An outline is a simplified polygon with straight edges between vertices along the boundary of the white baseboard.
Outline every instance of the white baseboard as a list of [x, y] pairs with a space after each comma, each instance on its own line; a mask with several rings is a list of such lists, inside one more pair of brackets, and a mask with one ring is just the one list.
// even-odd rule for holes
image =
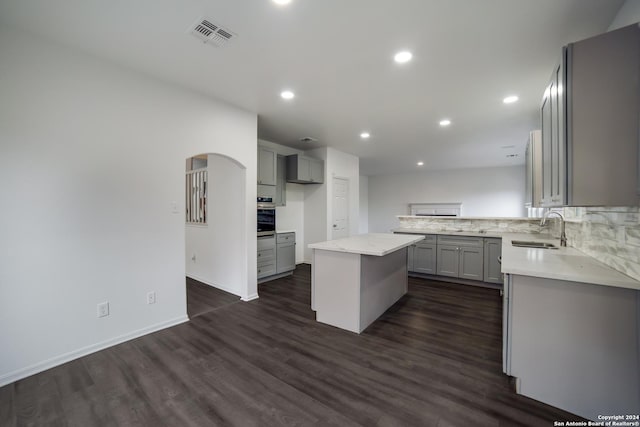
[[259, 295], [256, 293], [253, 294], [246, 297], [242, 297], [241, 300], [245, 302], [248, 302], [259, 298]]
[[189, 319], [186, 315], [140, 329], [97, 343], [54, 357], [0, 376], [0, 387], [49, 369], [79, 358], [133, 339], [189, 321]]

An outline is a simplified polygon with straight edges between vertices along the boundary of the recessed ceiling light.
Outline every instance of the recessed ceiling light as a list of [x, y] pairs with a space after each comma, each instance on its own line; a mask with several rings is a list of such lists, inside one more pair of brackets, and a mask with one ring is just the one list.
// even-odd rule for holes
[[287, 100], [293, 99], [295, 96], [295, 95], [292, 91], [288, 90], [284, 90], [286, 91], [281, 92], [280, 96], [284, 99]]
[[445, 127], [450, 125], [451, 123], [452, 122], [448, 119], [444, 119], [439, 122], [440, 126]]
[[364, 132], [360, 134], [360, 136], [362, 139], [366, 139], [370, 138], [370, 133], [366, 132]]
[[412, 53], [408, 51], [403, 51], [396, 53], [394, 57], [395, 62], [400, 63], [404, 63], [409, 62], [412, 58]]
[[417, 166], [423, 166], [424, 164], [424, 162], [420, 161], [418, 163], [417, 161]]
[[273, 2], [279, 5], [285, 5], [290, 3], [292, 1], [290, 0], [273, 0]]
[[517, 102], [519, 98], [515, 95], [511, 95], [504, 98], [503, 101], [505, 104], [509, 104]]

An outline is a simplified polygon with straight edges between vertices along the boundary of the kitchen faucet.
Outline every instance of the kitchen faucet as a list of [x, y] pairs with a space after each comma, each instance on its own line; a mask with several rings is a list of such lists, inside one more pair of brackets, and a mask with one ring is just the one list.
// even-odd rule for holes
[[567, 239], [565, 231], [565, 223], [563, 215], [556, 211], [549, 211], [544, 214], [544, 215], [540, 223], [540, 226], [545, 226], [547, 218], [553, 214], [555, 214], [560, 218], [561, 222], [561, 229], [560, 244], [563, 248], [567, 246]]

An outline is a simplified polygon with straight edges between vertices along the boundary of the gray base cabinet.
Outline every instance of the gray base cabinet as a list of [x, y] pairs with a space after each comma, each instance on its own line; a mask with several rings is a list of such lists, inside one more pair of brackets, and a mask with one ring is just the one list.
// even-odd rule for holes
[[437, 257], [436, 244], [420, 243], [413, 247], [413, 262], [412, 271], [425, 274], [436, 274], [436, 261]]
[[409, 272], [415, 272], [425, 274], [436, 275], [436, 262], [437, 258], [436, 237], [435, 235], [425, 235], [425, 239], [417, 244], [408, 247], [408, 257], [407, 264]]
[[258, 237], [257, 244], [257, 278], [259, 279], [276, 274], [276, 240], [275, 236], [267, 236], [263, 237]]
[[487, 238], [466, 236], [444, 235], [425, 235], [425, 239], [417, 244], [408, 247], [408, 255], [407, 264], [409, 272], [471, 280], [499, 284], [503, 284], [503, 277], [499, 260], [501, 256], [502, 238]]
[[437, 237], [437, 274], [444, 276], [461, 278], [480, 281], [484, 280], [484, 257], [483, 238], [468, 237], [462, 236], [446, 236], [442, 235]]
[[483, 272], [484, 268], [484, 253], [482, 245], [479, 247], [460, 247], [459, 252], [459, 273], [458, 277], [473, 280], [478, 280], [482, 281], [484, 278]]
[[273, 279], [280, 277], [283, 273], [287, 273], [295, 269], [295, 232], [289, 232], [285, 233], [278, 233], [274, 236], [259, 237], [257, 243], [257, 279], [263, 279], [270, 280], [269, 276], [275, 276]]
[[501, 269], [502, 241], [498, 238], [484, 238], [484, 281], [490, 283], [503, 284], [503, 274], [501, 273]]
[[459, 257], [459, 248], [455, 246], [445, 245], [437, 245], [437, 274], [443, 276], [454, 277], [458, 277]]
[[505, 302], [504, 370], [507, 374], [516, 378], [517, 393], [592, 420], [603, 414], [640, 414], [640, 364], [638, 358], [640, 335], [638, 316], [640, 309], [637, 290], [517, 275], [507, 275]]
[[287, 272], [295, 269], [295, 233], [278, 233], [276, 236], [276, 274]]

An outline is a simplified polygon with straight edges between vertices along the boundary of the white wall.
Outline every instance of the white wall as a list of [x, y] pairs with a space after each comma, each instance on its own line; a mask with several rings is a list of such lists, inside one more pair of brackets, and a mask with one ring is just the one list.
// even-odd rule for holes
[[325, 178], [323, 184], [306, 184], [304, 190], [305, 195], [304, 212], [304, 227], [305, 231], [304, 250], [304, 261], [311, 264], [311, 251], [307, 246], [312, 243], [328, 240], [326, 231], [328, 222], [327, 217], [327, 182], [328, 178], [327, 167], [327, 147], [320, 148], [306, 151], [306, 155], [318, 159], [325, 161]]
[[359, 213], [360, 217], [359, 224], [359, 233], [364, 234], [368, 233], [368, 221], [369, 223], [368, 212], [368, 176], [360, 176], [359, 199], [360, 212]]
[[609, 31], [624, 27], [625, 26], [640, 22], [640, 0], [627, 0], [622, 6], [608, 29]]
[[359, 192], [360, 186], [359, 181], [360, 177], [359, 170], [359, 157], [331, 148], [327, 148], [326, 174], [326, 178], [325, 182], [329, 184], [327, 188], [327, 222], [326, 226], [327, 232], [327, 239], [332, 239], [333, 199], [333, 188], [332, 181], [334, 177], [341, 178], [346, 178], [349, 182], [349, 236], [359, 234], [360, 208], [360, 201]]
[[524, 206], [525, 176], [524, 166], [451, 170], [418, 173], [374, 176], [369, 176], [369, 232], [386, 232], [399, 226], [396, 215], [409, 215], [408, 203], [417, 203], [462, 202], [462, 216], [513, 217], [527, 216]]
[[[304, 261], [304, 199], [304, 184], [286, 183], [286, 206], [276, 207], [276, 227], [277, 231], [283, 230], [285, 231], [292, 230], [296, 232], [296, 263], [303, 263]], [[272, 149], [277, 153], [284, 156], [296, 154], [303, 154], [303, 151], [268, 141], [264, 140], [258, 140], [259, 145], [263, 145]]]
[[305, 247], [304, 258], [307, 263], [311, 263], [311, 250], [307, 248], [308, 244], [332, 239], [332, 224], [333, 192], [332, 183], [333, 177], [345, 178], [349, 180], [349, 232], [351, 236], [359, 233], [360, 210], [359, 185], [359, 158], [332, 148], [323, 147], [305, 152], [308, 156], [324, 160], [325, 164], [325, 176], [324, 183], [320, 185], [313, 184], [305, 186]]
[[[23, 33], [0, 28], [0, 193], [2, 200], [0, 215], [0, 385], [118, 342], [186, 320], [185, 281], [184, 171], [185, 159], [199, 153], [221, 153], [238, 160], [246, 170], [245, 202], [248, 208], [236, 235], [243, 242], [242, 277], [244, 299], [256, 296], [256, 257], [255, 214], [257, 154], [256, 150], [257, 116], [194, 93], [157, 81], [118, 66]], [[97, 319], [96, 304], [109, 300], [111, 316]], [[157, 292], [157, 304], [146, 305], [146, 293], [153, 290]], [[172, 212], [171, 203], [180, 205], [179, 213]]]
[[244, 246], [247, 238], [236, 235], [239, 230], [244, 230], [243, 221], [245, 210], [245, 169], [232, 159], [219, 155], [209, 154], [207, 164], [208, 179], [207, 184], [208, 188], [207, 225], [186, 225], [185, 252], [186, 275], [199, 281], [242, 297], [246, 288], [243, 276]]

